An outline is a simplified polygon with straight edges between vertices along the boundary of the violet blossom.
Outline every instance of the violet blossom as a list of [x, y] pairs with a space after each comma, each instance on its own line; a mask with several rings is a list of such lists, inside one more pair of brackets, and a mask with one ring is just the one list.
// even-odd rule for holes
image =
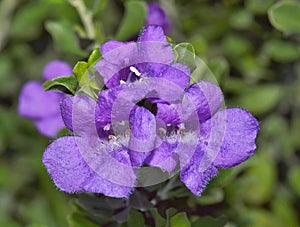
[[171, 29], [170, 21], [169, 20], [166, 14], [162, 8], [160, 7], [158, 3], [152, 2], [153, 3], [148, 3], [147, 7], [148, 9], [148, 11], [146, 19], [146, 25], [158, 25], [162, 27], [165, 33], [165, 34], [169, 34]]
[[190, 85], [190, 73], [188, 68], [180, 63], [174, 63], [174, 54], [171, 46], [167, 41], [162, 28], [158, 26], [146, 26], [141, 33], [138, 42], [127, 42], [109, 41], [101, 46], [102, 59], [96, 64], [95, 68], [102, 77], [107, 88], [99, 92], [98, 100], [93, 99], [86, 95], [82, 94], [64, 98], [61, 104], [61, 113], [66, 126], [73, 132], [74, 136], [61, 137], [48, 146], [43, 156], [43, 162], [57, 187], [65, 192], [79, 192], [84, 191], [102, 194], [113, 197], [128, 197], [135, 186], [139, 186], [138, 179], [139, 171], [145, 165], [157, 167], [168, 173], [175, 171], [180, 171], [180, 179], [194, 195], [200, 195], [205, 188], [210, 179], [217, 175], [218, 168], [228, 168], [237, 165], [252, 156], [256, 147], [255, 140], [259, 127], [257, 120], [247, 111], [237, 108], [221, 109], [223, 98], [220, 88], [213, 83], [203, 81]]
[[[18, 111], [20, 116], [34, 120], [35, 125], [40, 132], [41, 133], [49, 137], [54, 137], [58, 131], [64, 127], [60, 112], [60, 100], [64, 95], [60, 93], [54, 92], [46, 92], [43, 90], [42, 83], [35, 81], [28, 81], [23, 87], [21, 92], [19, 96], [19, 100]], [[66, 62], [55, 60], [50, 62], [44, 67], [43, 72], [43, 80], [49, 80], [59, 76], [65, 76], [72, 75], [72, 69]]]

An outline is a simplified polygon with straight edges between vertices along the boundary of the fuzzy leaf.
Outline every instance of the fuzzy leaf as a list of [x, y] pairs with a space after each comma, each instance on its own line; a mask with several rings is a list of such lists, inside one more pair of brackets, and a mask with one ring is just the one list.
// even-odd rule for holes
[[46, 91], [54, 90], [62, 92], [67, 94], [71, 94], [74, 95], [76, 91], [78, 83], [76, 77], [72, 76], [65, 76], [61, 77], [58, 77], [51, 80], [46, 81], [43, 85], [43, 89]]

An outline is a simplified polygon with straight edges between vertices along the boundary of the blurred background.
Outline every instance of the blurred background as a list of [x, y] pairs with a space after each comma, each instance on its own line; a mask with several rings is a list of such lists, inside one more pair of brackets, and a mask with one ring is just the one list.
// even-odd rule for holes
[[[165, 12], [171, 23], [171, 31], [169, 35], [174, 43], [187, 42], [193, 44], [196, 53], [211, 69], [224, 93], [226, 105], [248, 109], [262, 123], [257, 142], [257, 150], [254, 156], [237, 167], [222, 171], [211, 183], [202, 196], [198, 198], [184, 191], [183, 186], [166, 196], [165, 202], [150, 211], [158, 227], [159, 218], [168, 219], [177, 212], [170, 211], [169, 207], [184, 212], [184, 219], [173, 219], [170, 226], [190, 226], [179, 223], [187, 218], [192, 226], [299, 226], [300, 218], [300, 52], [300, 5], [299, 1], [253, 0], [189, 0], [163, 0], [158, 2]], [[31, 120], [20, 117], [17, 112], [19, 95], [24, 83], [31, 80], [42, 82], [42, 71], [47, 62], [58, 59], [68, 62], [72, 67], [80, 60], [86, 60], [91, 51], [105, 41], [112, 38], [125, 41], [142, 28], [145, 22], [145, 12], [134, 7], [145, 7], [146, 1], [90, 0], [80, 1], [85, 8], [76, 7], [73, 0], [0, 0], [0, 7], [0, 226], [99, 226], [92, 223], [86, 215], [79, 215], [77, 195], [68, 195], [56, 189], [41, 162], [43, 151], [54, 138], [48, 138], [40, 134]], [[140, 210], [131, 212], [130, 221], [122, 226], [139, 226], [133, 217], [141, 218]], [[91, 29], [85, 23], [90, 23]]]

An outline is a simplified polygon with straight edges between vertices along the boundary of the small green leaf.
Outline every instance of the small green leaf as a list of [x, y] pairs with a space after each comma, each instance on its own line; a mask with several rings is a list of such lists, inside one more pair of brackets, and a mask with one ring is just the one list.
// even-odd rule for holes
[[79, 48], [78, 41], [75, 35], [73, 27], [71, 23], [66, 21], [48, 21], [45, 26], [47, 30], [51, 35], [54, 40], [54, 41], [56, 48], [64, 52], [69, 53], [75, 54], [83, 57], [86, 55], [85, 51]]
[[97, 48], [93, 50], [88, 59], [88, 67], [91, 67], [97, 63], [101, 56], [100, 51], [100, 50], [101, 49]]
[[71, 215], [67, 217], [68, 224], [72, 227], [96, 227], [99, 226], [89, 220], [85, 217], [78, 213], [72, 213]]
[[140, 212], [133, 209], [130, 212], [128, 220], [128, 226], [143, 227], [144, 225], [144, 218], [142, 214], [141, 212], [140, 214]]
[[190, 227], [191, 225], [191, 224], [185, 212], [182, 212], [175, 215], [176, 216], [171, 217], [170, 222], [170, 227]]
[[191, 72], [196, 68], [195, 59], [195, 50], [192, 44], [188, 43], [179, 43], [181, 44], [177, 44], [174, 48], [174, 52], [175, 56], [174, 58], [174, 62], [178, 62], [184, 64], [190, 68]]
[[273, 26], [280, 31], [290, 33], [299, 33], [300, 31], [300, 3], [295, 1], [281, 1], [271, 7], [268, 12], [269, 19]]
[[166, 221], [159, 213], [157, 209], [156, 208], [152, 208], [151, 210], [150, 208], [150, 211], [153, 217], [155, 222], [155, 226], [158, 227], [165, 227]]
[[65, 76], [61, 77], [58, 77], [51, 80], [46, 81], [43, 85], [43, 89], [46, 91], [54, 90], [64, 92], [62, 93], [70, 94], [74, 95], [76, 91], [78, 84], [76, 77], [72, 76]]
[[74, 66], [73, 71], [73, 72], [77, 79], [80, 85], [85, 85], [89, 83], [88, 70], [88, 63], [87, 63], [83, 61], [80, 61]]
[[116, 38], [118, 40], [126, 40], [131, 37], [139, 33], [139, 32], [142, 28], [144, 25], [145, 20], [147, 12], [147, 10], [146, 3], [142, 1], [127, 1], [129, 2], [125, 2], [125, 9], [126, 11], [123, 19], [117, 33]]

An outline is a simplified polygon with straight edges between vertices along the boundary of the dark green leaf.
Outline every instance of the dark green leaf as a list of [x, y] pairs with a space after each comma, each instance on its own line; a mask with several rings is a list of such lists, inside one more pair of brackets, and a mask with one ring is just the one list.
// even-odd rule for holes
[[281, 1], [271, 7], [268, 12], [269, 17], [270, 21], [275, 28], [283, 32], [292, 33], [299, 33], [300, 31], [300, 3], [295, 1]]
[[64, 76], [62, 77], [58, 77], [51, 80], [46, 81], [43, 85], [43, 89], [46, 91], [53, 90], [60, 91], [67, 94], [75, 94], [78, 84], [76, 77], [72, 76]]
[[144, 218], [142, 214], [141, 212], [140, 214], [140, 212], [133, 209], [132, 209], [129, 214], [128, 225], [128, 226], [143, 227], [144, 227]]
[[146, 3], [142, 1], [129, 1], [125, 3], [125, 7], [126, 11], [119, 28], [116, 37], [116, 39], [121, 40], [126, 40], [135, 35], [138, 34], [144, 25], [145, 20], [147, 12], [147, 10]]

